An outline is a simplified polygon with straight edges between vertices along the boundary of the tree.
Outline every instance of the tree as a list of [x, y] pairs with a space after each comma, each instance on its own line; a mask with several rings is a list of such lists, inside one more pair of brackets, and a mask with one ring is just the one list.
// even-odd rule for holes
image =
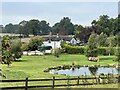
[[11, 52], [14, 56], [14, 58], [15, 60], [21, 58], [22, 54], [21, 45], [22, 45], [20, 39], [16, 39], [12, 41], [11, 46]]
[[99, 28], [100, 30], [100, 31], [109, 36], [112, 34], [115, 35], [119, 30], [118, 29], [120, 26], [118, 23], [119, 22], [120, 22], [119, 18], [114, 18], [116, 19], [112, 18], [108, 18], [110, 17], [107, 15], [103, 15], [99, 16], [99, 19], [98, 20], [94, 20], [91, 22], [92, 26], [95, 26]]
[[35, 36], [37, 36], [39, 33], [40, 28], [39, 24], [40, 26], [39, 22], [40, 24], [39, 20], [34, 19], [30, 20], [27, 24], [27, 28], [31, 31], [29, 32]]
[[80, 33], [84, 31], [84, 27], [81, 25], [75, 25], [74, 28], [75, 29], [74, 33], [76, 36], [80, 34], [82, 34]]
[[12, 62], [14, 60], [11, 50], [11, 45], [9, 36], [3, 36], [2, 43], [2, 61], [6, 64], [8, 65], [9, 68], [9, 66]]
[[55, 24], [52, 28], [52, 32], [53, 34], [57, 34], [58, 33], [60, 35], [69, 35], [74, 33], [74, 26], [71, 21], [68, 17], [64, 17], [60, 22]]
[[98, 47], [101, 47], [106, 46], [107, 35], [102, 32], [98, 37], [98, 41], [97, 44], [98, 42]]
[[30, 33], [30, 29], [28, 29], [28, 21], [23, 20], [23, 22], [22, 20], [19, 24], [19, 33], [25, 35], [23, 36], [28, 37]]
[[43, 43], [43, 38], [35, 36], [36, 37], [31, 38], [28, 45], [29, 50], [33, 51], [31, 50], [35, 51], [33, 50], [37, 50], [38, 46], [41, 46]]
[[88, 46], [86, 52], [86, 56], [89, 57], [97, 57], [98, 56], [97, 43], [96, 45], [97, 39], [96, 40], [97, 34], [93, 33], [92, 33], [89, 38], [88, 42]]
[[45, 34], [43, 35], [48, 34], [49, 34], [50, 30], [51, 32], [51, 27], [49, 26], [49, 22], [48, 24], [45, 20], [41, 20], [43, 21], [40, 21], [39, 25], [40, 27], [39, 34], [43, 34], [41, 35]]
[[7, 24], [5, 27], [5, 31], [3, 32], [10, 33], [14, 33], [14, 25], [11, 23]]
[[118, 33], [117, 36], [117, 45], [116, 49], [117, 48], [116, 52], [115, 56], [116, 55], [115, 61], [120, 61], [120, 33]]

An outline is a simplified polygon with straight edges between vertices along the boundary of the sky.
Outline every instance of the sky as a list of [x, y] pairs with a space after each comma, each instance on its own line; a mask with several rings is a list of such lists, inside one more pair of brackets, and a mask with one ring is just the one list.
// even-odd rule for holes
[[73, 23], [74, 24], [80, 24], [84, 26], [88, 26], [91, 25], [92, 20], [99, 19], [97, 18], [101, 15], [107, 15], [113, 18], [117, 17], [118, 13], [118, 2], [86, 2], [88, 1], [84, 2], [36, 2], [36, 0], [33, 3], [33, 0], [28, 2], [7, 2], [10, 0], [4, 0], [6, 1], [2, 2], [2, 14], [0, 14], [1, 15], [0, 18], [2, 21], [3, 22], [0, 22], [2, 25], [5, 25], [9, 23], [18, 24], [20, 21], [25, 20], [38, 19], [39, 21], [44, 20], [46, 20], [49, 24], [50, 22], [50, 26], [52, 26], [56, 23], [60, 21], [63, 17], [69, 17]]

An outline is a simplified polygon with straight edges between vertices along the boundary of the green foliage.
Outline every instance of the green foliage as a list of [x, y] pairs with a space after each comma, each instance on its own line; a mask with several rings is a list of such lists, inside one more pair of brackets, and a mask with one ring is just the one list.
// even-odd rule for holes
[[11, 52], [14, 56], [14, 58], [15, 60], [21, 58], [22, 54], [21, 45], [22, 45], [20, 39], [16, 39], [12, 41], [11, 46]]
[[28, 51], [29, 49], [28, 44], [22, 44], [21, 48], [23, 52], [24, 51]]
[[95, 33], [92, 33], [90, 36], [89, 40], [88, 41], [88, 45], [86, 51], [86, 56], [89, 57], [97, 57], [98, 55], [98, 51], [96, 41], [97, 43], [97, 38], [96, 40], [97, 36]]
[[22, 20], [19, 24], [19, 33], [25, 36], [26, 37], [28, 37], [30, 33], [30, 29], [28, 29], [28, 21], [23, 20], [23, 22]]
[[11, 44], [9, 36], [3, 36], [3, 38], [1, 42], [2, 42], [2, 61], [9, 66], [12, 62], [14, 59], [13, 55], [11, 51]]
[[54, 56], [58, 58], [61, 52], [60, 48], [56, 48], [55, 50], [54, 48]]
[[[66, 44], [65, 43], [63, 49], [64, 47], [65, 51], [64, 53], [73, 54], [85, 54], [86, 50], [88, 50], [88, 47], [84, 46], [73, 46]], [[112, 47], [112, 50], [111, 48], [110, 52], [108, 52], [109, 47], [98, 47], [97, 52], [97, 54], [102, 55], [109, 55], [109, 53], [112, 55], [115, 55], [115, 51], [117, 50], [116, 47]]]
[[116, 47], [112, 47], [111, 49], [108, 47], [98, 47], [98, 51], [99, 55], [110, 55], [108, 54], [112, 55], [115, 55]]
[[84, 54], [85, 48], [84, 46], [73, 46], [66, 44], [64, 44], [64, 48], [66, 53], [71, 54], [78, 54], [76, 53]]
[[31, 38], [28, 45], [29, 50], [33, 51], [32, 50], [34, 51], [37, 50], [37, 47], [42, 45], [43, 43], [43, 38], [39, 37], [36, 36], [36, 37]]
[[118, 33], [117, 36], [117, 42], [118, 40], [117, 45], [117, 49], [115, 54], [116, 56], [115, 61], [120, 61], [120, 33]]
[[102, 32], [98, 37], [98, 39], [96, 43], [98, 43], [98, 47], [105, 46], [106, 46], [107, 35]]
[[69, 18], [70, 17], [64, 17], [60, 22], [55, 24], [52, 28], [52, 32], [55, 34], [59, 33], [57, 34], [61, 35], [70, 35], [74, 33], [74, 26]]
[[117, 47], [115, 54], [116, 56], [114, 60], [115, 61], [120, 61], [120, 47]]
[[85, 28], [81, 25], [75, 25], [74, 28], [75, 29], [74, 33], [75, 35], [79, 35], [84, 29]]
[[67, 41], [63, 40], [62, 39], [60, 47], [61, 45], [62, 49], [66, 43], [66, 42]]

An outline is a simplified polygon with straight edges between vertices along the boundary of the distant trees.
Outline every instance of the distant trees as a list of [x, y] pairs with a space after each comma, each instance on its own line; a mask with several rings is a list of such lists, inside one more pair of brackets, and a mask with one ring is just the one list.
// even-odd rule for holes
[[42, 35], [49, 34], [50, 30], [51, 32], [51, 27], [49, 26], [49, 22], [48, 24], [45, 20], [40, 21], [36, 19], [31, 19], [33, 20], [27, 21], [24, 20], [18, 24], [20, 25], [19, 29], [19, 32], [25, 36], [27, 36], [28, 38], [29, 34], [35, 35], [33, 36]]
[[8, 24], [4, 27], [2, 32], [5, 33], [20, 33], [18, 31], [19, 25], [18, 24], [14, 24], [14, 25], [11, 23]]
[[23, 22], [22, 20], [19, 24], [19, 33], [22, 34], [24, 35], [22, 36], [28, 37], [30, 33], [30, 30], [28, 26], [28, 21], [23, 20]]
[[36, 19], [34, 19], [27, 21], [24, 20], [22, 21], [18, 24], [13, 25], [12, 23], [7, 24], [3, 29], [3, 32], [14, 33], [19, 33], [26, 37], [27, 37], [31, 34], [35, 36], [40, 35], [47, 35], [51, 32], [53, 33], [51, 34], [68, 35], [75, 35], [75, 37], [76, 37], [81, 41], [85, 43], [87, 43], [90, 36], [92, 32], [94, 32], [98, 35], [100, 35], [98, 39], [100, 42], [99, 41], [98, 46], [109, 46], [107, 45], [109, 44], [105, 45], [107, 43], [104, 43], [106, 38], [111, 37], [111, 35], [115, 36], [119, 31], [120, 26], [119, 22], [120, 24], [120, 18], [116, 17], [117, 18], [111, 18], [107, 15], [101, 15], [97, 20], [93, 20], [91, 23], [92, 26], [84, 26], [77, 24], [74, 25], [71, 21], [72, 20], [68, 17], [63, 17], [60, 21], [56, 23], [51, 27], [50, 27], [48, 22], [44, 20], [40, 21]]
[[119, 27], [120, 25], [118, 25], [118, 20], [119, 22], [118, 18], [112, 19], [114, 18], [111, 18], [107, 15], [103, 15], [98, 17], [100, 18], [98, 20], [94, 20], [90, 23], [94, 26], [95, 26], [100, 29], [100, 31], [109, 36], [112, 34], [115, 35], [117, 33], [118, 29], [117, 27]]
[[53, 34], [57, 34], [58, 33], [60, 35], [70, 35], [74, 33], [74, 26], [71, 21], [72, 20], [67, 17], [64, 17], [64, 18], [60, 20], [60, 22], [55, 24], [52, 28], [52, 32]]
[[41, 20], [43, 21], [40, 21], [39, 26], [40, 24], [39, 28], [40, 26], [39, 34], [41, 35], [43, 35], [41, 34], [46, 35], [50, 33], [52, 29], [49, 25], [50, 24], [45, 21], [46, 20]]

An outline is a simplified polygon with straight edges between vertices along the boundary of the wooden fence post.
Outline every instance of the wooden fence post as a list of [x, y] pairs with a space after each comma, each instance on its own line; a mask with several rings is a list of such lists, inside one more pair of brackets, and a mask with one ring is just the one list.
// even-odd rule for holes
[[56, 87], [55, 86], [55, 77], [53, 75], [53, 84], [52, 88]]
[[26, 79], [25, 86], [25, 90], [28, 90], [28, 76]]
[[79, 85], [79, 77], [78, 75], [77, 81], [77, 85]]

